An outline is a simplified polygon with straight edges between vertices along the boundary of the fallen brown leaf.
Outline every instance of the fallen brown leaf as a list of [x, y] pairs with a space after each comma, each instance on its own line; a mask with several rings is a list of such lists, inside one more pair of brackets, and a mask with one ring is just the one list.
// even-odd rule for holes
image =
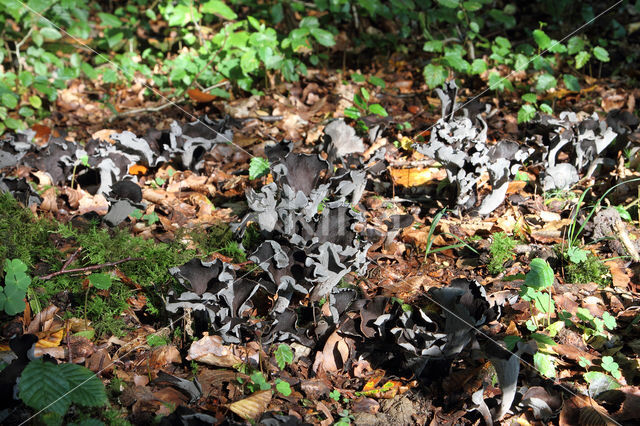
[[263, 391], [258, 391], [246, 398], [235, 402], [229, 405], [229, 409], [241, 417], [248, 420], [257, 420], [265, 411], [272, 397], [272, 390], [261, 390]]

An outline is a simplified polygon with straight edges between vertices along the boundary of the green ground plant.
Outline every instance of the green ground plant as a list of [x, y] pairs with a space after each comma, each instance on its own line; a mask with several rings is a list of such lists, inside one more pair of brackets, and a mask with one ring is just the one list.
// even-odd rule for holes
[[0, 193], [0, 264], [4, 265], [7, 258], [19, 259], [25, 264], [30, 267], [43, 260], [53, 262], [59, 253], [49, 238], [51, 231], [57, 226], [50, 221], [36, 218], [29, 209], [23, 208], [9, 193]]
[[487, 268], [490, 273], [495, 275], [504, 271], [504, 265], [506, 261], [514, 258], [513, 250], [517, 244], [516, 240], [508, 235], [504, 232], [497, 232], [492, 235], [492, 241], [489, 250], [491, 258]]

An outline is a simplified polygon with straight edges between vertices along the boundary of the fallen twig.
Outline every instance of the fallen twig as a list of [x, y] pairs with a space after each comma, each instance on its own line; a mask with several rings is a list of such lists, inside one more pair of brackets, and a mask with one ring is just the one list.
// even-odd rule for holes
[[145, 260], [142, 258], [135, 258], [130, 257], [112, 262], [80, 268], [68, 269], [63, 269], [59, 271], [42, 276], [40, 276], [37, 278], [44, 281], [63, 274], [79, 272], [87, 272], [96, 270], [108, 267], [116, 266], [116, 265], [130, 261], [136, 261]]

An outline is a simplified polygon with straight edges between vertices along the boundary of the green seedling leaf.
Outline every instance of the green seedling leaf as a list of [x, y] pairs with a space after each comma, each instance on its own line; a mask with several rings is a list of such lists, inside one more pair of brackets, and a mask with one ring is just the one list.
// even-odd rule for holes
[[144, 211], [143, 213], [143, 211], [139, 209], [135, 209], [129, 216], [136, 219], [142, 219]]
[[536, 43], [541, 50], [547, 49], [550, 45], [551, 44], [551, 40], [549, 36], [543, 31], [539, 29], [537, 29], [533, 31], [533, 37]]
[[167, 340], [162, 336], [155, 334], [151, 334], [146, 337], [147, 343], [150, 347], [154, 347], [163, 346], [168, 344]]
[[271, 385], [267, 382], [264, 376], [261, 372], [258, 371], [253, 373], [250, 377], [251, 381], [257, 388], [252, 391], [262, 390], [266, 390], [271, 389]]
[[459, 0], [437, 0], [439, 4], [445, 7], [453, 9], [458, 8], [459, 4], [460, 4]]
[[548, 73], [545, 73], [538, 76], [536, 87], [536, 90], [540, 92], [544, 92], [548, 90], [557, 86], [557, 82], [556, 78], [552, 75]]
[[528, 182], [530, 179], [528, 174], [526, 173], [521, 171], [517, 171], [515, 176], [514, 179], [514, 180], [519, 181]]
[[487, 63], [482, 59], [476, 58], [471, 64], [471, 66], [469, 70], [470, 74], [475, 75], [484, 73], [488, 68]]
[[551, 356], [540, 352], [536, 352], [533, 357], [534, 363], [535, 368], [544, 376], [549, 378], [553, 378], [556, 376], [555, 359]]
[[364, 100], [368, 102], [370, 98], [370, 94], [368, 90], [364, 87], [362, 87], [361, 90], [362, 96], [364, 99]]
[[227, 20], [234, 20], [238, 18], [237, 14], [222, 1], [218, 0], [210, 0], [203, 4], [202, 7], [201, 12], [205, 14], [213, 14], [223, 18]]
[[276, 390], [282, 394], [283, 396], [287, 396], [291, 395], [292, 391], [289, 383], [283, 380], [277, 378], [276, 383]]
[[534, 93], [528, 93], [523, 95], [522, 95], [521, 99], [526, 102], [534, 104], [538, 103], [537, 102], [537, 95]]
[[448, 75], [448, 71], [444, 67], [440, 65], [428, 64], [423, 71], [424, 78], [426, 83], [430, 89], [441, 86], [445, 82]]
[[618, 212], [623, 220], [630, 221], [628, 222], [632, 221], [631, 215], [630, 214], [623, 206], [619, 205], [613, 207], [618, 211]]
[[614, 378], [618, 379], [622, 376], [619, 370], [619, 365], [615, 362], [611, 356], [603, 356], [602, 358], [601, 367], [606, 371], [610, 373]]
[[332, 47], [335, 43], [334, 37], [332, 33], [326, 30], [317, 27], [313, 27], [309, 29], [311, 34], [319, 44], [326, 47]]
[[61, 38], [62, 38], [62, 34], [56, 29], [52, 27], [46, 27], [41, 29], [40, 30], [40, 34], [44, 39], [49, 40], [57, 40]]
[[15, 259], [11, 260], [7, 259], [4, 266], [5, 276], [5, 283], [4, 287], [0, 289], [0, 311], [4, 310], [8, 315], [12, 316], [24, 311], [26, 305], [24, 301], [28, 288], [31, 283], [31, 278], [26, 274], [27, 266], [19, 259]]
[[107, 13], [98, 13], [99, 18], [100, 16], [101, 21], [101, 25], [105, 27], [109, 27], [116, 28], [122, 26], [122, 22], [119, 18], [114, 15]]
[[341, 395], [341, 393], [337, 390], [335, 389], [329, 393], [329, 397], [333, 399], [334, 401], [339, 402]]
[[353, 100], [355, 105], [362, 109], [362, 110], [366, 110], [367, 109], [367, 105], [363, 97], [358, 94], [355, 94]]
[[386, 84], [384, 80], [378, 77], [372, 76], [369, 78], [369, 82], [374, 85], [381, 88], [385, 88], [386, 86]]
[[1, 97], [2, 105], [8, 108], [8, 109], [12, 109], [16, 108], [18, 103], [18, 99], [17, 96], [11, 93], [3, 93]]
[[579, 92], [581, 90], [578, 78], [573, 75], [569, 74], [564, 74], [563, 76], [563, 80], [565, 85], [567, 89], [572, 91]]
[[615, 317], [609, 313], [610, 312], [605, 311], [602, 316], [602, 321], [603, 319], [604, 324], [609, 330], [613, 330], [617, 327], [617, 323]]
[[112, 279], [111, 275], [104, 273], [92, 273], [88, 278], [90, 283], [96, 288], [102, 290], [106, 290], [110, 288], [112, 284]]
[[249, 172], [249, 176], [250, 180], [257, 179], [269, 173], [270, 168], [270, 164], [268, 160], [264, 158], [260, 157], [253, 157], [250, 162]]
[[504, 342], [508, 351], [514, 351], [516, 347], [517, 342], [523, 341], [522, 340], [519, 336], [513, 335], [508, 335], [504, 337]]
[[148, 225], [152, 225], [157, 222], [159, 221], [159, 219], [158, 215], [154, 212], [147, 214], [142, 217], [146, 222], [147, 220]]
[[587, 369], [593, 364], [588, 359], [584, 357], [580, 357], [579, 360], [578, 364], [582, 367], [586, 369]]
[[553, 271], [545, 259], [536, 258], [531, 261], [530, 266], [530, 271], [526, 274], [525, 281], [525, 286], [538, 290], [547, 288], [553, 285], [554, 277]]
[[594, 318], [593, 316], [588, 309], [579, 307], [581, 308], [577, 308], [576, 312], [576, 316], [581, 320], [587, 322], [591, 322]]
[[282, 343], [278, 347], [275, 352], [275, 356], [278, 366], [281, 370], [285, 368], [285, 366], [292, 363], [294, 358], [294, 354], [290, 346], [286, 344]]
[[539, 109], [543, 112], [548, 114], [552, 114], [553, 112], [552, 107], [545, 103], [541, 103], [543, 104], [540, 104]]
[[33, 95], [28, 98], [29, 100], [30, 105], [36, 109], [40, 109], [42, 105], [42, 101], [41, 98], [35, 95]]
[[517, 119], [518, 124], [528, 122], [534, 118], [536, 113], [536, 110], [534, 106], [529, 104], [524, 104], [526, 105], [522, 105], [518, 112]]
[[568, 52], [570, 55], [574, 55], [584, 49], [584, 41], [578, 36], [573, 36], [568, 40], [567, 44], [567, 48]]
[[609, 62], [610, 60], [609, 54], [607, 50], [602, 47], [598, 46], [593, 49], [593, 54], [596, 58], [597, 59], [602, 62]]
[[431, 40], [426, 42], [425, 42], [423, 46], [423, 50], [427, 52], [442, 52], [443, 50], [444, 43], [440, 40]]
[[589, 393], [592, 397], [596, 397], [603, 392], [616, 389], [622, 386], [612, 377], [604, 373], [596, 371], [592, 371], [590, 372], [586, 372], [583, 376], [585, 380], [590, 384], [589, 389]]
[[351, 79], [355, 82], [360, 83], [362, 83], [366, 81], [366, 79], [363, 75], [358, 73], [355, 73], [351, 75]]
[[587, 257], [588, 251], [585, 250], [575, 246], [570, 246], [567, 251], [567, 255], [572, 263], [574, 263], [578, 264], [586, 261]]
[[580, 51], [575, 57], [576, 64], [576, 68], [579, 69], [583, 67], [589, 60], [591, 56], [591, 54], [585, 51]]
[[544, 334], [538, 333], [532, 333], [531, 337], [538, 343], [545, 345], [553, 346], [557, 343], [550, 337]]
[[361, 114], [359, 109], [355, 107], [346, 107], [344, 111], [345, 116], [347, 117], [355, 120], [360, 118]]
[[384, 117], [388, 116], [386, 109], [379, 104], [371, 104], [373, 105], [369, 105], [368, 109], [372, 114], [376, 114], [380, 116]]

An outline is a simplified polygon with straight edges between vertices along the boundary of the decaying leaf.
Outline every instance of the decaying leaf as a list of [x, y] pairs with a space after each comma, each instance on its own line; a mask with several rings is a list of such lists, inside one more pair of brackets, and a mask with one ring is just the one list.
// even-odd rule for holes
[[261, 390], [263, 391], [258, 391], [246, 398], [235, 402], [229, 405], [229, 409], [241, 417], [245, 419], [257, 420], [265, 412], [272, 397], [272, 390]]

